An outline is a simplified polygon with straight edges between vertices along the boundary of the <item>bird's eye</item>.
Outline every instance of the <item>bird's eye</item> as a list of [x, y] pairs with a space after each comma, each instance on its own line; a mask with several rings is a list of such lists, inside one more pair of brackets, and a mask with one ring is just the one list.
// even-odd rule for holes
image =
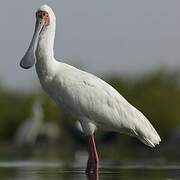
[[42, 13], [38, 11], [37, 13], [36, 11], [36, 16], [40, 16], [41, 14]]

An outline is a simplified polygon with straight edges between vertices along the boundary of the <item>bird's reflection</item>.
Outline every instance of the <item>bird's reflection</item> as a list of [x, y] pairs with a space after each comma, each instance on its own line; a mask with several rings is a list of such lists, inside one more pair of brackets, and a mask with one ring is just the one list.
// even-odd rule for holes
[[86, 174], [87, 178], [87, 180], [99, 180], [99, 172], [97, 171], [93, 173], [90, 173]]

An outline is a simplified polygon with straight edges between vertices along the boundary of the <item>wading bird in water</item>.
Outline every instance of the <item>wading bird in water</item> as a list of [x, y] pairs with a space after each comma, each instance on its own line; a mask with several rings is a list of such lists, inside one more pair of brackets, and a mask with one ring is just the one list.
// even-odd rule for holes
[[72, 66], [55, 60], [53, 51], [56, 25], [56, 19], [53, 11], [48, 5], [43, 5], [36, 11], [36, 22], [34, 34], [29, 47], [26, 53], [20, 63], [20, 67], [27, 69], [31, 67], [35, 64], [37, 73], [41, 84], [43, 88], [54, 101], [67, 112], [71, 113], [74, 117], [80, 121], [84, 133], [87, 137], [89, 152], [89, 158], [87, 164], [86, 173], [98, 172], [99, 160], [96, 148], [94, 134], [97, 129], [101, 129], [123, 133], [136, 137], [145, 144], [151, 147], [153, 147], [161, 141], [161, 140], [158, 134], [151, 124], [143, 114], [129, 103], [128, 103], [126, 99], [119, 94], [120, 93], [110, 85], [101, 79], [87, 72], [78, 69]]

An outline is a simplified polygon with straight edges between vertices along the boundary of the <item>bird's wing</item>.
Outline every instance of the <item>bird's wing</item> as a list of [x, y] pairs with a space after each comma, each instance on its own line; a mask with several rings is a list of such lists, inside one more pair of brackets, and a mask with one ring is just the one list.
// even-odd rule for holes
[[101, 79], [91, 74], [77, 69], [73, 67], [68, 65], [64, 65], [63, 72], [61, 74], [61, 86], [64, 90], [61, 94], [64, 98], [64, 103], [67, 108], [72, 110], [80, 116], [90, 120], [92, 122], [99, 127], [107, 128], [111, 130], [129, 134], [135, 136], [141, 140], [141, 141], [150, 146], [154, 146], [160, 142], [160, 138], [156, 131], [151, 124], [143, 114], [129, 103], [127, 101], [124, 97], [120, 95], [118, 91], [116, 90], [110, 85]]
[[143, 114], [129, 103], [127, 101], [124, 97], [120, 95], [118, 91], [116, 90], [110, 85], [101, 79], [91, 74], [87, 73], [82, 73], [81, 76], [77, 77], [76, 83], [73, 84], [73, 90], [71, 89], [73, 93], [74, 98], [76, 102], [75, 103], [81, 112], [82, 116], [83, 116], [93, 121], [98, 126], [108, 128], [112, 130], [118, 131], [132, 135], [138, 138], [146, 144], [150, 146], [154, 146], [155, 144], [159, 144], [160, 138], [156, 131], [151, 124]]

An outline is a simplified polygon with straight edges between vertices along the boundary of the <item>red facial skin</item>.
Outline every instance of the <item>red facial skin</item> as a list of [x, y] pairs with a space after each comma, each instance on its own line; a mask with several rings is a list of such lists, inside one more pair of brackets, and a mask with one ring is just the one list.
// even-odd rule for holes
[[42, 11], [40, 10], [36, 12], [36, 17], [38, 17], [44, 20], [45, 22], [45, 26], [48, 26], [50, 22], [49, 14], [45, 11]]

